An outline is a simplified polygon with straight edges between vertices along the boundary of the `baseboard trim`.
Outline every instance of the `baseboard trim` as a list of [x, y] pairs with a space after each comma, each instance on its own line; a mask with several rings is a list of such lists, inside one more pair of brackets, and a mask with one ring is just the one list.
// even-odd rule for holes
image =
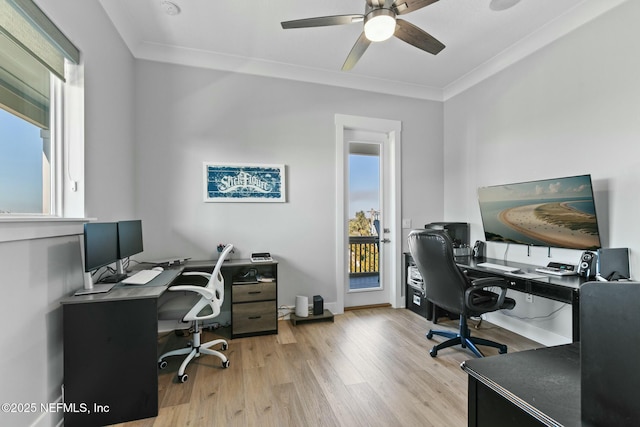
[[379, 308], [389, 308], [393, 306], [389, 303], [385, 303], [381, 304], [375, 304], [359, 306], [347, 307], [344, 308], [344, 311], [350, 311], [366, 309]]

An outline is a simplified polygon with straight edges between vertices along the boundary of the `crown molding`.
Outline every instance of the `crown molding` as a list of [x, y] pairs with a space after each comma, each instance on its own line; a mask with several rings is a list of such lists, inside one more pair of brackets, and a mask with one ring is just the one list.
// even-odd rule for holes
[[461, 93], [541, 49], [612, 9], [630, 0], [620, 0], [594, 1], [586, 0], [558, 17], [527, 37], [518, 42], [443, 88], [443, 100], [445, 101]]
[[433, 87], [411, 84], [403, 82], [359, 75], [355, 73], [320, 69], [218, 53], [208, 51], [146, 42], [141, 42], [133, 49], [129, 46], [134, 57], [147, 60], [240, 73], [259, 76], [341, 87], [398, 96], [439, 101], [443, 101], [443, 93], [441, 89]]

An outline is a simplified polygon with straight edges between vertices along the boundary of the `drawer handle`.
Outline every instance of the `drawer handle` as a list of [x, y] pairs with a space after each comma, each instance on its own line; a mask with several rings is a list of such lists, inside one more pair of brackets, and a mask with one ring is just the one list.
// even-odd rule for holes
[[262, 292], [260, 291], [249, 291], [248, 294], [259, 294]]
[[249, 316], [248, 319], [253, 320], [259, 319], [263, 316]]

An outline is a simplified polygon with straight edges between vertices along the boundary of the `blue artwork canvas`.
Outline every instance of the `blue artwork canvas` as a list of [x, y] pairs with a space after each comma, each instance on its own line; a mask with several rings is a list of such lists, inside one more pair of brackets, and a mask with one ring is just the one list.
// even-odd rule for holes
[[204, 163], [205, 179], [205, 201], [210, 202], [285, 202], [285, 165], [234, 164], [222, 164]]

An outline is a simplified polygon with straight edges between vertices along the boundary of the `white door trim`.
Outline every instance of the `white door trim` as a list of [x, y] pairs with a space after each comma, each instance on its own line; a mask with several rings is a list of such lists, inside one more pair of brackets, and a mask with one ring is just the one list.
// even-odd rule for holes
[[348, 199], [347, 181], [345, 173], [348, 169], [348, 141], [344, 141], [344, 130], [349, 129], [375, 131], [388, 134], [391, 147], [391, 156], [389, 160], [391, 167], [390, 176], [392, 181], [390, 198], [392, 207], [387, 224], [390, 228], [388, 250], [392, 254], [393, 260], [390, 273], [391, 280], [390, 287], [391, 303], [393, 307], [402, 307], [401, 282], [401, 240], [402, 236], [401, 219], [401, 121], [335, 114], [336, 137], [336, 267], [335, 274], [337, 299], [335, 308], [336, 314], [344, 312], [344, 293], [348, 277], [348, 261], [346, 248], [348, 244]]

